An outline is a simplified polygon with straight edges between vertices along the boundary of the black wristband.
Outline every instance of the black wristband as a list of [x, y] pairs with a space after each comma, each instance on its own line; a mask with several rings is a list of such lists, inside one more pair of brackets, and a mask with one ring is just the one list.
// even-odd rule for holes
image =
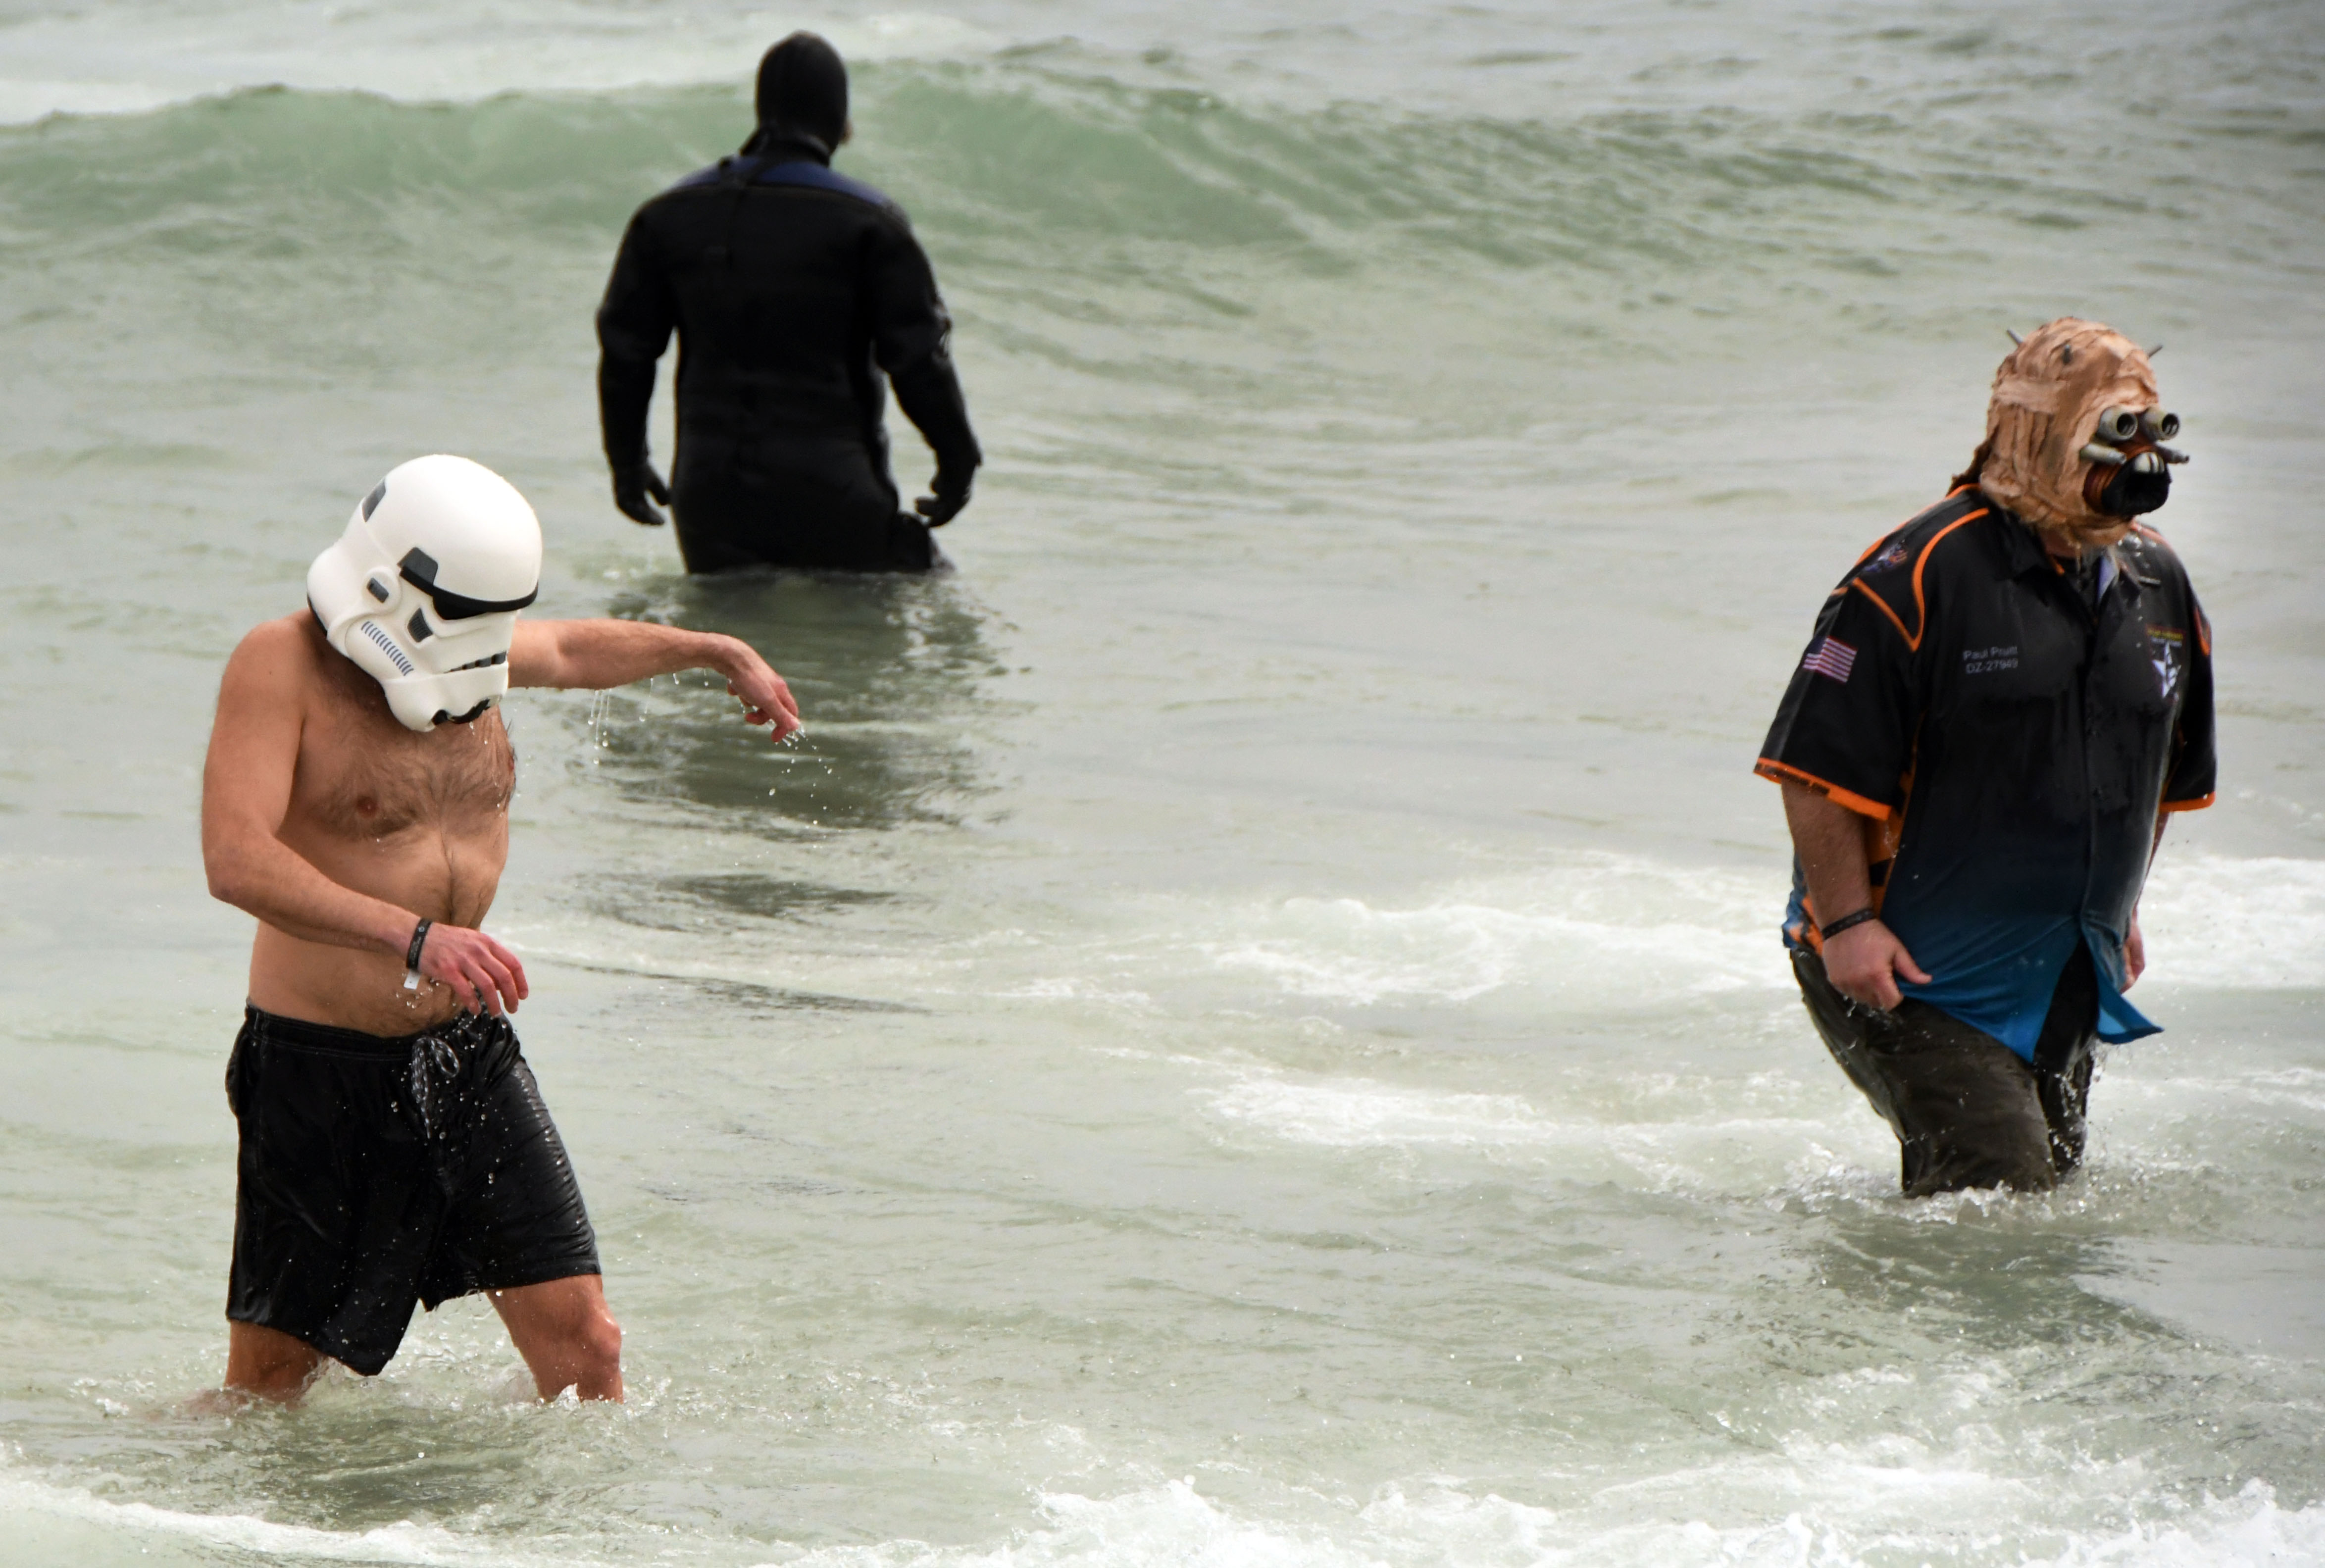
[[1880, 918], [1877, 910], [1870, 905], [1820, 926], [1819, 932], [1821, 939], [1828, 941], [1838, 934], [1859, 925]]
[[432, 925], [432, 920], [427, 917], [420, 917], [407, 949], [406, 959], [406, 968], [408, 971], [417, 971], [427, 935]]

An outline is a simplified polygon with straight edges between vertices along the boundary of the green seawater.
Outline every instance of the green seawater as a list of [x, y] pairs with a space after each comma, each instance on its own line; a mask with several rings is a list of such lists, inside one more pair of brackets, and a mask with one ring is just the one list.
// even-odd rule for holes
[[[1755, 0], [1621, 7], [1033, 5], [737, 14], [697, 5], [245, 6], [205, 3], [0, 8], [0, 1563], [796, 1563], [852, 1568], [1328, 1568], [1625, 1563], [2200, 1563], [2325, 1561], [2325, 709], [2317, 495], [2325, 490], [2325, 23], [2312, 5], [1826, 7]], [[297, 608], [307, 563], [387, 467], [433, 450], [488, 462], [533, 499], [550, 545], [540, 614], [633, 616], [746, 635], [793, 683], [809, 732], [772, 749], [706, 677], [508, 701], [522, 771], [496, 931], [533, 978], [519, 1028], [583, 1181], [627, 1343], [628, 1406], [543, 1408], [481, 1303], [420, 1316], [384, 1377], [333, 1376], [299, 1412], [204, 1416], [182, 1402], [221, 1373], [235, 1142], [219, 1081], [241, 1005], [251, 923], [206, 894], [196, 833], [200, 768], [219, 666], [248, 626]], [[2172, 823], [2144, 905], [2153, 969], [2135, 998], [2168, 1030], [2107, 1062], [2086, 1174], [2052, 1198], [1895, 1199], [1894, 1141], [1816, 1043], [1776, 943], [1789, 857], [1755, 751], [1822, 597], [1866, 544], [1938, 496], [1975, 445], [2004, 331], [2073, 311], [2166, 346], [2156, 366], [2193, 455], [2163, 515], [2217, 628], [2220, 802]], [[931, 579], [684, 578], [671, 542], [614, 514], [597, 447], [591, 311], [635, 204], [743, 139], [753, 54], [792, 24], [826, 27], [856, 61], [852, 172], [904, 204], [942, 280], [987, 467]], [[926, 480], [925, 449], [896, 425], [899, 482]]]

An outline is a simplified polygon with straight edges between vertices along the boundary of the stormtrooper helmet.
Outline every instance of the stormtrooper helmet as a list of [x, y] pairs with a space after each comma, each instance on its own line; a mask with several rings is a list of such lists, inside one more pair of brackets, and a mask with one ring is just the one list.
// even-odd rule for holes
[[358, 506], [339, 540], [316, 558], [308, 575], [309, 603], [329, 644], [380, 682], [396, 719], [415, 732], [472, 720], [497, 703], [508, 689], [507, 660], [518, 613], [537, 598], [542, 549], [539, 521], [522, 496], [497, 474], [463, 457], [433, 454], [395, 467]]

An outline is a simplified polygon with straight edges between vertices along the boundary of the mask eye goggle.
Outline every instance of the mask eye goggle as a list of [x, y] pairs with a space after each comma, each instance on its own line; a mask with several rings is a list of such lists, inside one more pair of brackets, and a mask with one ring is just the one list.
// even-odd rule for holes
[[2096, 439], [2083, 446], [2080, 455], [2087, 460], [2114, 468], [2128, 463], [2140, 472], [2154, 471], [2163, 465], [2187, 463], [2188, 455], [2161, 444], [2178, 436], [2181, 422], [2176, 413], [2156, 409], [2136, 410], [2110, 406], [2101, 412], [2094, 433]]
[[2116, 443], [2128, 443], [2144, 433], [2153, 440], [2167, 441], [2177, 438], [2181, 422], [2176, 413], [2156, 409], [2135, 410], [2109, 406], [2100, 413], [2094, 434], [2098, 439]]
[[436, 586], [437, 561], [417, 547], [408, 551], [399, 564], [399, 575], [429, 597], [441, 619], [449, 621], [471, 618], [484, 615], [521, 610], [537, 599], [538, 587], [518, 598], [501, 601], [477, 599]]

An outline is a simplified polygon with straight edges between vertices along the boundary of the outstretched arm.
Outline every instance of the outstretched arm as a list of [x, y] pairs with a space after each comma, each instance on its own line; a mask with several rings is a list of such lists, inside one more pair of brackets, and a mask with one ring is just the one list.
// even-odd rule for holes
[[[1869, 906], [1872, 902], [1868, 867], [1864, 844], [1864, 817], [1789, 779], [1781, 784], [1787, 821], [1818, 919], [1827, 923]], [[1895, 976], [1921, 984], [1931, 979], [1885, 923], [1876, 919], [1849, 928], [1823, 943], [1822, 957], [1832, 986], [1853, 1001], [1887, 1010], [1895, 1008], [1902, 1000]]]
[[512, 686], [605, 690], [659, 675], [696, 668], [712, 669], [727, 677], [729, 691], [743, 700], [747, 723], [771, 725], [771, 739], [780, 741], [801, 728], [797, 705], [785, 682], [748, 645], [734, 637], [644, 622], [602, 618], [568, 621], [518, 622], [509, 654], [510, 679]]
[[[204, 775], [201, 841], [212, 895], [301, 941], [403, 956], [420, 917], [415, 912], [338, 884], [278, 836], [290, 807], [301, 738], [311, 650], [301, 641], [309, 635], [304, 614], [263, 626], [246, 636], [229, 660], [222, 683]], [[515, 955], [481, 931], [443, 923], [431, 926], [422, 949], [420, 970], [430, 979], [448, 985], [469, 1009], [513, 1010], [529, 991]]]

